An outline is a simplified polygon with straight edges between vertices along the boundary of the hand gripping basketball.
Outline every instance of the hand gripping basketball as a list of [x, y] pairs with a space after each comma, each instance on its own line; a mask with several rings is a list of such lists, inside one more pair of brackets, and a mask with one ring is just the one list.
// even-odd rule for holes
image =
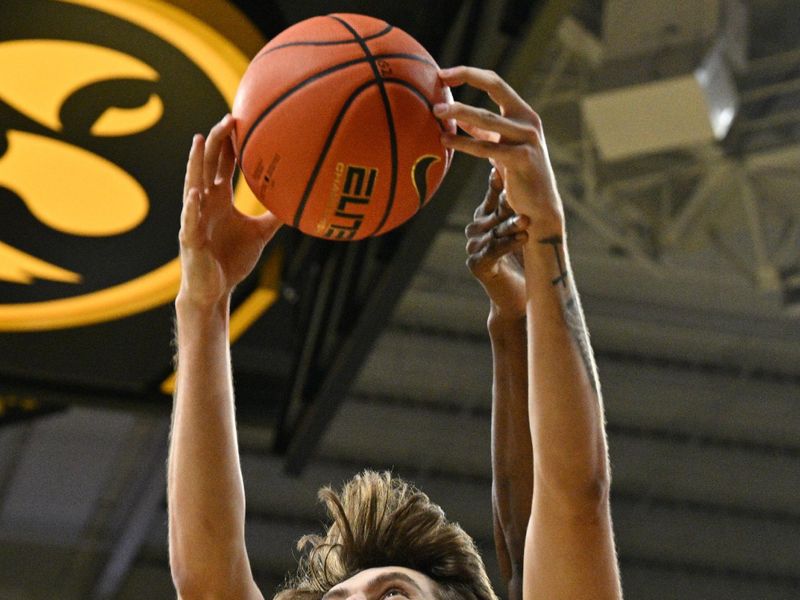
[[251, 272], [266, 244], [281, 225], [270, 212], [255, 218], [240, 213], [233, 204], [232, 178], [235, 165], [231, 137], [233, 119], [228, 115], [213, 128], [206, 140], [199, 134], [194, 137], [188, 160], [184, 188], [184, 200], [179, 238], [182, 273], [179, 299], [201, 304], [211, 304], [225, 299], [234, 287]]
[[491, 111], [459, 103], [439, 104], [433, 108], [437, 117], [456, 119], [460, 127], [470, 135], [461, 137], [446, 131], [441, 137], [447, 147], [479, 157], [491, 159], [502, 175], [509, 204], [518, 214], [527, 216], [534, 227], [546, 229], [561, 229], [563, 222], [563, 207], [556, 188], [555, 179], [547, 150], [541, 121], [538, 115], [517, 93], [513, 88], [494, 72], [470, 67], [460, 66], [440, 71], [441, 78], [449, 87], [466, 84], [486, 92], [489, 97], [500, 109], [499, 115]]

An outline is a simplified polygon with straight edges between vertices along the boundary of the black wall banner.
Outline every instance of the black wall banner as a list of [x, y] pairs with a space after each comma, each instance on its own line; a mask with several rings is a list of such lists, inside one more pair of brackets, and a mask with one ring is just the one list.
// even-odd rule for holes
[[[168, 2], [133, 0], [4, 0], [0, 25], [0, 380], [4, 375], [92, 382], [99, 376], [104, 382], [132, 387], [157, 379], [169, 367], [170, 305], [179, 284], [177, 244], [184, 167], [193, 132], [206, 132], [229, 108], [249, 58], [210, 25]], [[262, 210], [240, 178], [237, 184], [237, 204], [248, 213]]]

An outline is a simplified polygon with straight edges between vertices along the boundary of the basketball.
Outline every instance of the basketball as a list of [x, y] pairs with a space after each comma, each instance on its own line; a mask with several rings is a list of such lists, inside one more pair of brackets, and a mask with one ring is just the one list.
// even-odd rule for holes
[[430, 200], [449, 168], [453, 152], [440, 144], [441, 132], [456, 132], [453, 121], [439, 121], [432, 113], [433, 104], [453, 100], [449, 90], [438, 78], [436, 61], [416, 40], [401, 30], [375, 18], [353, 14], [335, 14], [310, 18], [289, 28], [271, 40], [251, 61], [239, 85], [231, 113], [235, 119], [234, 144], [238, 163], [250, 188], [261, 202], [282, 221], [312, 236], [335, 240], [357, 240], [386, 233], [407, 221]]

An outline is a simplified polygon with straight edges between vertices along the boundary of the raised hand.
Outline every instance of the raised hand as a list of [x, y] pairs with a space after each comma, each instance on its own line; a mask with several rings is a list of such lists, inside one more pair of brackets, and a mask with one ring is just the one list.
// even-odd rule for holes
[[521, 248], [528, 239], [526, 230], [529, 218], [515, 214], [506, 201], [502, 179], [494, 168], [489, 179], [489, 184], [484, 199], [475, 211], [473, 220], [466, 228], [467, 246], [467, 266], [482, 285], [490, 299], [492, 316], [505, 319], [521, 319], [525, 317], [525, 292], [524, 273]]
[[556, 188], [555, 179], [548, 155], [541, 121], [537, 113], [501, 78], [495, 72], [463, 66], [440, 70], [440, 79], [449, 86], [469, 85], [485, 92], [500, 109], [500, 114], [458, 102], [434, 105], [436, 117], [455, 119], [468, 136], [462, 136], [446, 133], [441, 136], [445, 146], [479, 157], [489, 159], [499, 171], [505, 186], [508, 202], [516, 213], [527, 216], [532, 226], [539, 230], [555, 234], [563, 229], [563, 207]]
[[231, 137], [235, 119], [227, 114], [210, 132], [206, 141], [200, 134], [194, 136], [188, 161], [184, 186], [183, 205], [179, 238], [182, 275], [179, 299], [205, 305], [224, 300], [238, 283], [252, 271], [264, 248], [281, 224], [270, 212], [255, 218], [241, 213], [233, 204], [232, 180], [235, 167], [235, 160]]

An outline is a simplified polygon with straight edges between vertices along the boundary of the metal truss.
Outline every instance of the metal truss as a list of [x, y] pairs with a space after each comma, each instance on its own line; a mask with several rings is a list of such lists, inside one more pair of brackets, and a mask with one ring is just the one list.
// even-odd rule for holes
[[596, 252], [598, 239], [615, 258], [622, 256], [644, 266], [655, 275], [665, 276], [676, 269], [695, 270], [723, 269], [747, 281], [764, 293], [786, 293], [792, 273], [800, 272], [800, 206], [794, 201], [800, 188], [800, 72], [800, 48], [753, 61], [737, 77], [740, 111], [727, 138], [717, 145], [687, 148], [678, 152], [639, 157], [615, 164], [603, 162], [580, 115], [580, 101], [590, 90], [597, 62], [592, 53], [578, 46], [566, 35], [560, 35], [550, 50], [550, 57], [528, 80], [525, 88], [533, 106], [541, 113], [578, 121], [573, 137], [548, 134], [549, 152], [559, 179], [564, 205], [582, 231], [587, 231], [594, 242], [583, 246], [580, 233], [574, 251]]

